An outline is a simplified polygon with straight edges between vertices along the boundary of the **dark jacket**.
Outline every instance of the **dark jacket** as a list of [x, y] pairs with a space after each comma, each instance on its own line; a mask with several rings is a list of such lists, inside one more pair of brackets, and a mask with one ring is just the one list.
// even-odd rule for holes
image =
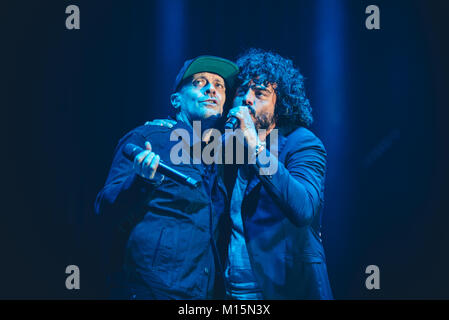
[[286, 137], [279, 135], [278, 144], [278, 170], [270, 175], [259, 175], [260, 162], [252, 165], [254, 175], [248, 184], [242, 203], [242, 216], [248, 252], [255, 276], [262, 288], [264, 299], [333, 299], [328, 279], [323, 248], [320, 233], [326, 163], [326, 151], [320, 140], [311, 132], [304, 128], [299, 128]]
[[[116, 149], [110, 172], [104, 187], [97, 196], [96, 205], [97, 213], [102, 214], [110, 231], [110, 246], [112, 259], [110, 263], [117, 269], [111, 271], [118, 273], [116, 286], [124, 285], [130, 293], [143, 292], [141, 298], [205, 299], [212, 298], [215, 273], [217, 266], [217, 253], [215, 242], [218, 236], [220, 222], [227, 205], [225, 188], [214, 165], [208, 166], [201, 164], [172, 164], [170, 160], [170, 151], [179, 141], [170, 141], [171, 131], [177, 129], [185, 129], [192, 136], [192, 129], [180, 122], [172, 129], [155, 126], [142, 126], [132, 131], [121, 139]], [[150, 141], [153, 151], [158, 154], [165, 163], [203, 183], [197, 189], [179, 184], [166, 177], [160, 184], [150, 182], [133, 173], [132, 169], [133, 163], [122, 154], [122, 148], [129, 142], [144, 148], [145, 141]]]

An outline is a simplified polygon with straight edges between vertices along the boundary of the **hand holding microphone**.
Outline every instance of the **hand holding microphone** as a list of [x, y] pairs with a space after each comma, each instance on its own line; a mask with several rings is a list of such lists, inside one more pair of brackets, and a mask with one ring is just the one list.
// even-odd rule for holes
[[230, 129], [232, 123], [232, 129], [238, 128], [242, 130], [250, 129], [255, 128], [254, 121], [252, 117], [253, 115], [255, 118], [255, 111], [253, 107], [249, 105], [243, 105], [234, 107], [230, 110], [228, 114], [228, 118], [225, 125], [225, 128]]
[[225, 124], [225, 129], [230, 129], [234, 130], [238, 128], [243, 129], [253, 124], [253, 119], [252, 121], [251, 114], [255, 117], [255, 111], [253, 107], [249, 105], [241, 105], [243, 106], [234, 107], [230, 110], [228, 114], [228, 118]]
[[134, 162], [133, 166], [137, 174], [146, 179], [153, 179], [157, 171], [166, 176], [182, 184], [192, 187], [199, 187], [200, 182], [166, 165], [160, 158], [160, 157], [151, 151], [151, 144], [147, 141], [145, 144], [145, 150], [138, 146], [130, 143], [125, 145], [122, 152], [127, 159]]
[[228, 114], [228, 120], [225, 125], [225, 129], [229, 129], [231, 125], [236, 126], [231, 129], [239, 128], [243, 132], [247, 146], [251, 148], [255, 148], [260, 141], [255, 126], [254, 121], [251, 115], [255, 116], [255, 112], [254, 108], [250, 105], [242, 105], [231, 109]]
[[239, 119], [234, 116], [230, 116], [226, 121], [225, 125], [225, 129], [230, 129], [235, 130], [239, 125]]
[[132, 152], [137, 154], [130, 154], [130, 155], [126, 153], [128, 145], [124, 149], [125, 155], [129, 155], [131, 160], [133, 161], [133, 167], [136, 173], [142, 177], [150, 180], [154, 179], [160, 160], [160, 156], [151, 151], [151, 143], [147, 141], [145, 144], [145, 150], [139, 147], [140, 150], [135, 150]]

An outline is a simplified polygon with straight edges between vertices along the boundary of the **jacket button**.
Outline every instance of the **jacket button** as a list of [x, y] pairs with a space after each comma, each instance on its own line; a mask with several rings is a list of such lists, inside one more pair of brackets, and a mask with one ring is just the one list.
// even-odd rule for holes
[[209, 270], [207, 267], [205, 268], [204, 269], [205, 274], [209, 274]]

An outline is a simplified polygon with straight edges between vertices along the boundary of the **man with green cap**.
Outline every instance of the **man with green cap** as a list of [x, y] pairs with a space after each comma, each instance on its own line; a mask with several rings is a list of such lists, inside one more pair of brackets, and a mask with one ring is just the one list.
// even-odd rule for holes
[[[214, 128], [222, 116], [226, 95], [238, 73], [238, 68], [232, 61], [212, 56], [200, 56], [185, 62], [176, 79], [170, 101], [176, 112], [177, 124], [172, 128], [153, 126], [141, 126], [124, 135], [116, 148], [112, 165], [104, 187], [98, 194], [95, 207], [107, 227], [107, 240], [109, 253], [109, 285], [112, 297], [130, 299], [204, 299], [215, 298], [214, 289], [222, 271], [216, 244], [227, 205], [226, 191], [215, 164], [208, 165], [197, 159], [181, 163], [172, 163], [173, 148], [181, 142], [186, 147], [181, 150], [191, 158], [196, 141], [201, 144], [208, 143], [209, 135], [194, 131], [194, 121], [198, 122], [203, 130]], [[197, 186], [185, 185], [159, 173], [158, 168], [161, 160], [167, 165], [199, 182]], [[135, 155], [126, 157], [126, 149], [131, 144], [143, 149]], [[188, 134], [175, 134], [183, 131]]]

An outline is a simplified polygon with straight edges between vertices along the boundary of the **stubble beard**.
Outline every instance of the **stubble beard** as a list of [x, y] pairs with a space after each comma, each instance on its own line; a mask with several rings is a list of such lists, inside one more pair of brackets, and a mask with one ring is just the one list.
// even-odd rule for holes
[[257, 130], [262, 129], [263, 129], [267, 130], [274, 122], [274, 114], [264, 113], [263, 114], [257, 115], [255, 120], [255, 127]]

